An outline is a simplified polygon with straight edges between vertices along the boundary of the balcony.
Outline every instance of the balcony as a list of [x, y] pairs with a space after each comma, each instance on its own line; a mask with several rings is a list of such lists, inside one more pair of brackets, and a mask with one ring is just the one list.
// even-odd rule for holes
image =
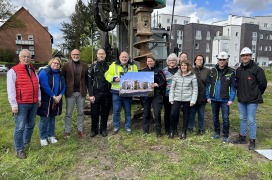
[[34, 45], [34, 40], [16, 40], [16, 45]]

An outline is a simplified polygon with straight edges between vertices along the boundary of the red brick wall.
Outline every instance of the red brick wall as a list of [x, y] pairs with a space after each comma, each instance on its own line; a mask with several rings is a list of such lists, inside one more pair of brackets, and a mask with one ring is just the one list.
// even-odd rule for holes
[[[33, 35], [34, 43], [34, 51], [35, 55], [34, 57], [34, 61], [38, 61], [42, 62], [49, 61], [49, 60], [52, 56], [52, 51], [51, 36], [47, 29], [42, 26], [28, 11], [23, 8], [20, 9], [20, 10], [16, 12], [14, 16], [18, 17], [17, 18], [25, 23], [25, 28], [15, 28], [17, 29], [10, 28], [6, 28], [8, 24], [4, 24], [4, 25], [0, 27], [0, 48], [2, 49], [6, 48], [13, 49], [17, 52], [16, 37], [17, 33], [22, 35], [22, 40], [28, 40], [28, 35]], [[23, 49], [28, 49], [28, 46], [22, 46]]]

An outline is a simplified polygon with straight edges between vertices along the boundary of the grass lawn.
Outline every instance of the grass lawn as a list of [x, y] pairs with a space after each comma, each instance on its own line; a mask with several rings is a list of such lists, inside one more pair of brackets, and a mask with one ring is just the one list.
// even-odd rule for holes
[[[166, 135], [160, 138], [156, 138], [154, 126], [151, 129], [151, 134], [144, 136], [141, 127], [141, 120], [138, 119], [133, 121], [132, 134], [128, 136], [122, 128], [119, 134], [113, 136], [111, 132], [113, 128], [111, 118], [109, 118], [109, 135], [104, 139], [100, 134], [94, 138], [86, 137], [80, 140], [76, 133], [76, 123], [74, 118], [72, 136], [67, 140], [63, 140], [64, 115], [57, 117], [56, 130], [56, 137], [59, 141], [58, 143], [44, 147], [40, 146], [38, 129], [39, 117], [36, 118], [37, 122], [33, 135], [31, 145], [26, 151], [29, 158], [22, 160], [18, 159], [15, 155], [13, 143], [14, 119], [7, 98], [5, 74], [0, 74], [0, 96], [1, 100], [0, 109], [0, 179], [115, 179], [196, 179], [272, 179], [272, 162], [253, 151], [249, 151], [246, 145], [223, 144], [222, 139], [212, 140], [211, 135], [213, 135], [210, 104], [206, 105], [206, 119], [205, 117], [206, 133], [202, 136], [197, 136], [194, 134], [188, 134], [188, 138], [184, 141], [180, 141], [178, 137], [169, 140]], [[257, 115], [257, 149], [272, 149], [272, 86], [270, 85], [263, 96], [266, 103], [259, 105]], [[234, 139], [239, 131], [239, 114], [237, 108], [237, 102], [235, 102], [231, 108], [230, 117], [231, 124], [230, 131], [230, 138]], [[85, 127], [84, 131], [89, 135], [90, 129], [90, 115], [85, 117]], [[272, 74], [270, 70], [267, 74], [268, 79], [272, 82]], [[137, 102], [133, 106], [133, 113], [137, 108]], [[123, 128], [124, 122], [121, 123]]]

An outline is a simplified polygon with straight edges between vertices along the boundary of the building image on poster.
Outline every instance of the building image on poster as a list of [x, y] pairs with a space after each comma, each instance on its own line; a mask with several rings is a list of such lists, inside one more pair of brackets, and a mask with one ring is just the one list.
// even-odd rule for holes
[[122, 73], [120, 79], [120, 88], [119, 95], [123, 97], [142, 96], [140, 97], [150, 96], [148, 97], [153, 96], [154, 92], [154, 88], [152, 88], [152, 83], [154, 83], [154, 72], [129, 72], [125, 73]]

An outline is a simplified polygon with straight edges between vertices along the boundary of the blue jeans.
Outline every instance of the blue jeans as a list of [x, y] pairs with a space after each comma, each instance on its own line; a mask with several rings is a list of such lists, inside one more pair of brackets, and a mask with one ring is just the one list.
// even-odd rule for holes
[[38, 103], [33, 103], [35, 104], [18, 104], [18, 112], [19, 113], [15, 114], [15, 123], [14, 138], [14, 142], [16, 151], [20, 151], [24, 150], [24, 146], [31, 143], [31, 139], [35, 125], [35, 119], [38, 107]]
[[206, 104], [200, 104], [196, 103], [194, 106], [190, 107], [189, 111], [190, 111], [189, 115], [189, 119], [188, 128], [192, 129], [194, 128], [195, 116], [197, 112], [198, 115], [198, 130], [199, 130], [203, 131], [204, 129], [204, 124], [205, 108]]
[[245, 136], [247, 135], [247, 124], [249, 121], [250, 139], [256, 139], [256, 113], [258, 106], [258, 104], [256, 103], [238, 103], [238, 107], [240, 115], [240, 135]]
[[131, 129], [131, 111], [132, 97], [120, 97], [118, 94], [114, 93], [112, 94], [113, 112], [113, 118], [114, 128], [119, 129], [120, 127], [120, 114], [122, 106], [123, 106], [125, 113], [125, 129]]
[[66, 113], [64, 121], [65, 127], [65, 132], [69, 132], [71, 131], [72, 119], [72, 115], [74, 110], [74, 106], [76, 103], [77, 111], [77, 117], [78, 131], [83, 131], [84, 113], [85, 99], [86, 98], [81, 96], [80, 92], [73, 92], [72, 96], [66, 98]]
[[40, 139], [47, 139], [48, 137], [52, 137], [54, 136], [55, 124], [55, 116], [49, 117], [45, 117], [41, 116], [40, 119], [39, 127], [40, 135]]
[[220, 107], [222, 112], [223, 126], [223, 137], [229, 137], [229, 105], [228, 107], [227, 102], [221, 101], [212, 101], [211, 103], [213, 118], [214, 125], [214, 129], [215, 133], [216, 133], [220, 135], [220, 126], [219, 117], [219, 113]]

